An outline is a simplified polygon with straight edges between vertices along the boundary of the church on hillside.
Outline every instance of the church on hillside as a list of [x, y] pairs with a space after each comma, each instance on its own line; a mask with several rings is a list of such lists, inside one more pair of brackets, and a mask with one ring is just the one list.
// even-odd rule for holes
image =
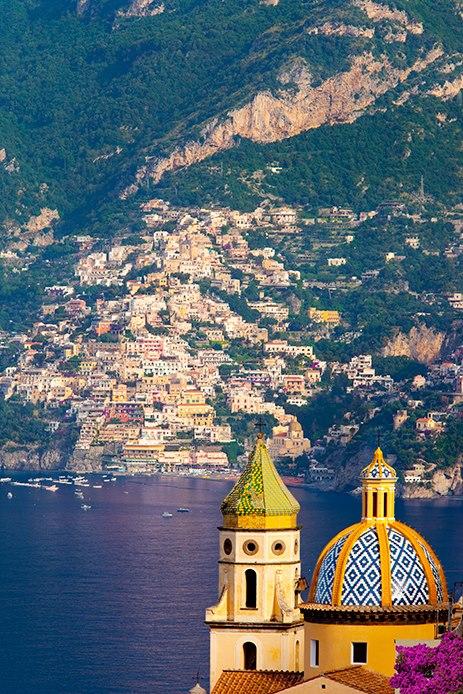
[[[278, 692], [305, 694], [325, 690], [342, 694], [352, 692], [393, 693], [389, 681], [394, 672], [397, 642], [432, 642], [447, 629], [449, 618], [449, 600], [445, 576], [435, 551], [417, 531], [395, 519], [395, 500], [396, 472], [385, 460], [380, 447], [375, 451], [372, 461], [362, 472], [361, 521], [342, 530], [328, 542], [317, 561], [307, 599], [301, 597], [309, 586], [301, 574], [299, 504], [280, 478], [260, 433], [242, 475], [221, 505], [223, 521], [219, 531], [219, 580], [218, 603], [206, 610], [206, 622], [210, 630], [210, 694], [272, 694]], [[197, 685], [194, 694], [206, 691]]]

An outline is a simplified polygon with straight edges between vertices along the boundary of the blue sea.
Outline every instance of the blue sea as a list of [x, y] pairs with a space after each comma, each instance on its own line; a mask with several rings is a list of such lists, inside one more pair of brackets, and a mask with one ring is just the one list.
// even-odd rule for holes
[[[120, 693], [181, 694], [193, 686], [198, 669], [203, 677], [203, 686], [208, 687], [208, 631], [203, 622], [205, 608], [216, 601], [218, 526], [221, 520], [219, 506], [232, 483], [169, 477], [161, 478], [119, 478], [101, 489], [85, 488], [85, 501], [92, 508], [85, 511], [69, 486], [54, 493], [32, 488], [12, 487], [13, 499], [7, 499], [7, 485], [0, 485], [0, 693]], [[463, 580], [463, 555], [461, 551], [461, 529], [463, 525], [463, 499], [452, 498], [428, 501], [398, 501], [396, 517], [418, 529], [434, 546], [447, 572], [449, 585]], [[360, 499], [351, 495], [314, 492], [299, 488], [294, 491], [301, 504], [303, 574], [310, 580], [316, 557], [328, 539], [344, 527], [360, 518]], [[175, 513], [178, 507], [190, 507], [190, 513]], [[164, 510], [174, 513], [171, 518], [161, 518]]]

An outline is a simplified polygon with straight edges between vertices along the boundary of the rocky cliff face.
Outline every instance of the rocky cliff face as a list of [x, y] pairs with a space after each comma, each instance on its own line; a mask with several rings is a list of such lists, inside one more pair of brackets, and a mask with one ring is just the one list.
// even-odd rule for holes
[[67, 469], [78, 472], [97, 472], [102, 470], [102, 458], [105, 452], [105, 446], [92, 446], [89, 450], [85, 451], [78, 450], [74, 452], [67, 465]]
[[54, 438], [47, 447], [36, 445], [21, 445], [13, 443], [7, 443], [0, 450], [0, 467], [5, 470], [28, 470], [26, 471], [64, 469], [67, 465], [70, 453], [68, 437], [64, 435]]
[[383, 349], [383, 356], [405, 356], [425, 364], [430, 364], [439, 357], [445, 339], [445, 335], [424, 325], [412, 328], [408, 334], [399, 332], [387, 343]]
[[133, 17], [148, 17], [163, 13], [165, 9], [164, 3], [159, 3], [154, 0], [133, 0], [126, 10], [120, 10], [116, 13], [118, 17], [124, 17], [128, 18]]
[[430, 483], [427, 487], [420, 484], [406, 484], [402, 486], [401, 495], [405, 498], [432, 498], [442, 496], [459, 496], [463, 495], [462, 461], [461, 458], [453, 466], [444, 470], [438, 470], [433, 475]]
[[167, 157], [155, 160], [138, 172], [137, 179], [141, 181], [148, 176], [158, 183], [165, 173], [195, 164], [222, 151], [230, 149], [242, 138], [261, 143], [270, 143], [295, 136], [323, 125], [334, 125], [352, 123], [374, 104], [378, 98], [407, 80], [410, 75], [423, 72], [444, 54], [441, 47], [436, 47], [406, 68], [399, 69], [393, 65], [385, 54], [377, 58], [371, 53], [367, 52], [354, 57], [349, 69], [326, 80], [316, 87], [311, 86], [309, 65], [301, 68], [302, 61], [298, 61], [286, 70], [281, 81], [289, 81], [297, 86], [296, 91], [292, 89], [281, 90], [276, 94], [267, 91], [258, 93], [251, 102], [241, 108], [231, 111], [223, 121], [214, 118], [203, 126], [200, 139], [188, 142], [185, 146], [176, 149]]
[[[399, 497], [408, 498], [436, 498], [442, 496], [463, 496], [463, 456], [459, 456], [454, 465], [443, 470], [436, 470], [428, 484], [398, 484], [397, 492]], [[312, 486], [324, 490], [330, 490], [343, 491], [360, 489], [360, 474], [363, 468], [370, 462], [372, 455], [372, 449], [364, 445], [344, 460], [342, 466], [339, 466], [339, 452], [333, 454], [332, 458], [326, 461], [327, 467], [333, 467], [336, 471], [333, 481]]]

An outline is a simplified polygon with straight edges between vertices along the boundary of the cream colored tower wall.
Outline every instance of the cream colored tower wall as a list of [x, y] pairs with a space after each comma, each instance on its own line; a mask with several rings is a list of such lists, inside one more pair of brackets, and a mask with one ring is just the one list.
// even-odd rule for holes
[[[296, 613], [291, 616], [289, 621], [299, 620], [300, 616], [299, 610], [295, 610], [295, 584], [300, 575], [301, 566], [300, 561], [299, 530], [274, 530], [256, 531], [227, 529], [219, 532], [219, 596], [225, 586], [228, 586], [227, 620], [255, 623], [265, 621], [288, 621], [277, 614], [279, 610], [276, 604], [276, 592], [278, 583], [285, 605]], [[248, 568], [254, 570], [257, 575], [257, 609], [246, 608], [246, 580], [245, 573]], [[227, 556], [225, 549], [227, 539], [231, 544], [231, 552]], [[257, 550], [251, 554], [252, 542]]]
[[217, 626], [211, 629], [210, 646], [210, 690], [212, 691], [221, 673], [225, 670], [244, 670], [244, 655], [243, 646], [247, 641], [255, 644], [257, 653], [256, 670], [279, 670], [302, 671], [304, 654], [304, 626], [302, 624], [284, 630], [251, 628], [237, 629]]
[[[408, 639], [427, 640], [435, 638], [435, 624], [367, 624], [361, 625], [339, 624], [320, 624], [306, 622], [305, 627], [305, 642], [304, 671], [307, 678], [313, 677], [327, 671], [346, 668], [352, 665], [352, 642], [367, 642], [367, 662], [364, 667], [391, 677], [394, 673], [396, 655], [395, 640]], [[311, 640], [319, 640], [319, 667], [314, 667], [311, 662]]]
[[[219, 603], [206, 611], [206, 620], [211, 629], [210, 644], [210, 677], [211, 691], [223, 669], [244, 669], [243, 643], [254, 642], [257, 650], [257, 669], [302, 670], [304, 658], [304, 627], [301, 613], [296, 603], [296, 583], [301, 574], [299, 529], [270, 530], [220, 529], [219, 537]], [[250, 569], [256, 573], [256, 608], [246, 607], [246, 573]]]

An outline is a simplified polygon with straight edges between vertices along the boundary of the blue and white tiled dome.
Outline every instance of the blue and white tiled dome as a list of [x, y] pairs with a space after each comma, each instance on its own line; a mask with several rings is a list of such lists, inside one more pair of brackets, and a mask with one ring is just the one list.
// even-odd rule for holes
[[378, 607], [382, 608], [443, 605], [448, 599], [445, 577], [438, 559], [431, 547], [417, 531], [394, 519], [394, 488], [397, 477], [395, 471], [384, 459], [380, 448], [375, 451], [372, 461], [362, 472], [362, 497], [363, 513], [362, 521], [345, 529], [328, 543], [320, 556], [315, 569], [308, 602], [335, 607]]
[[[442, 603], [444, 598], [444, 579], [440, 565], [432, 550], [423, 538], [402, 524], [395, 522], [389, 526], [380, 528], [362, 524], [349, 528], [327, 547], [318, 568], [313, 600], [318, 604], [353, 606], [404, 606], [434, 604]], [[338, 593], [337, 599], [335, 593], [335, 585]], [[383, 535], [381, 542], [379, 534]]]

